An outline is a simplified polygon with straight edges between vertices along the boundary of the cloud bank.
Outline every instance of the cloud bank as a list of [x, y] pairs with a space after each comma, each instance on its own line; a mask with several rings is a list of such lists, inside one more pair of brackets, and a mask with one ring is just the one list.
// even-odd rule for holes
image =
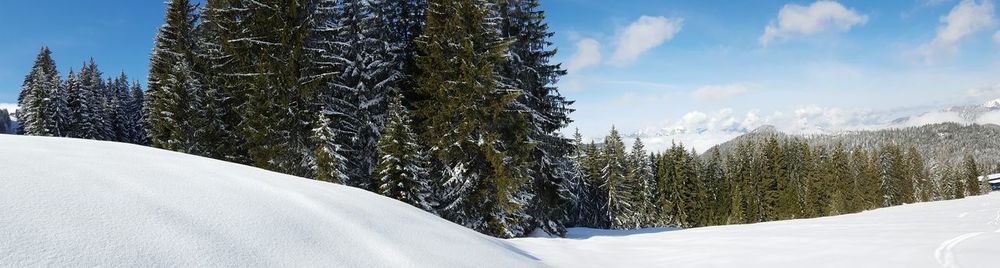
[[765, 27], [764, 33], [759, 39], [761, 46], [767, 46], [776, 39], [785, 39], [797, 36], [803, 36], [832, 31], [845, 32], [856, 26], [863, 25], [868, 21], [868, 17], [851, 10], [836, 2], [830, 1], [818, 1], [806, 6], [794, 4], [787, 4], [780, 10], [776, 21]]
[[609, 63], [619, 66], [627, 65], [632, 63], [642, 54], [672, 39], [681, 29], [683, 25], [683, 19], [669, 19], [661, 16], [657, 17], [645, 16], [641, 16], [639, 19], [629, 25], [618, 37], [616, 49], [611, 58]]
[[[993, 4], [989, 1], [978, 2], [971, 0], [963, 0], [950, 11], [947, 15], [940, 18], [941, 25], [937, 30], [935, 38], [928, 43], [921, 45], [916, 51], [923, 59], [924, 63], [928, 64], [932, 64], [937, 61], [953, 57], [959, 53], [959, 44], [969, 36], [992, 27], [996, 24]], [[994, 34], [994, 40], [1000, 39]]]
[[576, 44], [577, 51], [569, 58], [566, 67], [568, 72], [575, 72], [599, 64], [603, 58], [600, 49], [601, 45], [597, 40], [590, 38], [580, 40]]

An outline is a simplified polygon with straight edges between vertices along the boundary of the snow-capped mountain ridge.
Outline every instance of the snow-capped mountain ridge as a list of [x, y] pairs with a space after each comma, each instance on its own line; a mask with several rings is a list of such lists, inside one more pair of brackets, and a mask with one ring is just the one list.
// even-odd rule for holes
[[779, 113], [763, 116], [755, 112], [749, 112], [742, 118], [734, 116], [732, 110], [724, 110], [712, 115], [699, 112], [690, 113], [680, 120], [661, 127], [645, 127], [632, 132], [624, 131], [626, 140], [641, 138], [652, 150], [662, 150], [677, 142], [701, 151], [748, 133], [765, 130], [805, 136], [828, 135], [848, 135], [885, 129], [897, 129], [951, 122], [964, 125], [977, 124], [1000, 124], [1000, 98], [976, 104], [951, 106], [952, 107], [915, 107], [881, 111], [863, 110], [849, 110], [811, 106], [803, 107], [793, 112]]

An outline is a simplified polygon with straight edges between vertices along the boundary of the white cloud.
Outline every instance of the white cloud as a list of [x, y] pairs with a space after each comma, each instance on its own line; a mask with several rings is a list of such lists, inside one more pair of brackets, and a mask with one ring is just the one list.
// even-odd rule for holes
[[998, 45], [1000, 45], [1000, 31], [997, 31], [992, 37], [993, 41]]
[[959, 50], [959, 44], [969, 36], [977, 32], [993, 27], [996, 23], [993, 4], [989, 1], [978, 2], [973, 0], [963, 0], [950, 11], [949, 14], [940, 18], [942, 25], [937, 30], [935, 38], [928, 43], [922, 45], [917, 49], [917, 53], [923, 58], [925, 63], [930, 64], [938, 60], [955, 56]]
[[690, 96], [697, 100], [704, 101], [712, 101], [724, 99], [743, 94], [749, 91], [750, 87], [745, 84], [727, 84], [725, 85], [710, 85], [701, 87], [691, 92]]
[[831, 1], [817, 1], [808, 6], [803, 6], [795, 4], [786, 4], [779, 12], [777, 21], [765, 27], [764, 34], [758, 39], [761, 45], [766, 46], [778, 38], [786, 39], [790, 37], [809, 35], [829, 31], [837, 31], [842, 32], [850, 30], [852, 27], [865, 24], [868, 19], [867, 15], [862, 15], [845, 7], [839, 3]]
[[590, 38], [580, 40], [576, 44], [577, 50], [570, 58], [566, 67], [568, 72], [575, 72], [598, 64], [601, 62], [602, 56], [600, 49], [601, 45], [597, 40]]
[[641, 16], [638, 20], [629, 25], [620, 35], [617, 41], [617, 47], [611, 59], [611, 63], [620, 66], [628, 65], [636, 60], [643, 53], [658, 46], [671, 39], [681, 30], [684, 20], [679, 18], [673, 19], [662, 17]]

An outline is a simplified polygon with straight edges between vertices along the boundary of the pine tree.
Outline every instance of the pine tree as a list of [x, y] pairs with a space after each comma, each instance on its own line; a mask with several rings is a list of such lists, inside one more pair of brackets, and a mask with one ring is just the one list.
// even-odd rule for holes
[[445, 185], [451, 189], [443, 206], [443, 215], [450, 220], [487, 234], [502, 237], [512, 237], [526, 233], [522, 225], [528, 218], [525, 207], [530, 195], [527, 191], [527, 172], [530, 147], [523, 143], [527, 135], [524, 117], [508, 106], [519, 96], [514, 92], [504, 90], [498, 82], [496, 68], [503, 62], [507, 44], [497, 36], [497, 19], [490, 4], [482, 0], [436, 1], [430, 1], [423, 34], [416, 40], [421, 54], [417, 59], [418, 68], [417, 89], [422, 101], [416, 104], [415, 114], [423, 128], [421, 137], [429, 147], [446, 177]]
[[633, 206], [632, 210], [633, 228], [651, 227], [655, 222], [653, 218], [655, 211], [653, 204], [653, 193], [655, 185], [653, 184], [652, 175], [651, 164], [644, 146], [640, 138], [636, 138], [633, 144], [632, 150], [628, 157], [628, 171], [626, 181], [632, 185]]
[[382, 195], [390, 197], [428, 211], [434, 209], [430, 195], [431, 186], [429, 174], [428, 159], [424, 153], [425, 149], [419, 144], [416, 135], [410, 126], [412, 124], [407, 110], [402, 104], [401, 96], [395, 96], [390, 103], [387, 120], [382, 138], [379, 140], [378, 149], [380, 161], [374, 174], [373, 188]]
[[106, 119], [105, 113], [106, 109], [106, 85], [102, 77], [102, 73], [92, 58], [81, 69], [74, 82], [77, 90], [67, 90], [71, 94], [68, 103], [69, 109], [74, 116], [73, 121], [72, 131], [77, 138], [100, 140], [107, 140], [110, 136], [110, 127]]
[[46, 47], [42, 47], [29, 74], [25, 78], [18, 100], [19, 107], [18, 114], [19, 128], [18, 133], [39, 136], [57, 136], [61, 135], [59, 127], [60, 108], [62, 100], [56, 97], [61, 91], [61, 80], [55, 64], [51, 57], [51, 51]]
[[585, 211], [589, 205], [590, 199], [589, 192], [585, 181], [587, 176], [585, 165], [587, 156], [586, 147], [583, 142], [583, 138], [578, 128], [574, 130], [573, 143], [574, 148], [573, 152], [569, 157], [572, 163], [573, 174], [569, 180], [565, 181], [565, 189], [569, 190], [572, 197], [568, 210], [568, 219], [567, 226], [583, 226], [586, 222], [586, 215]]
[[330, 57], [320, 45], [331, 41], [332, 37], [327, 30], [333, 1], [281, 0], [260, 0], [256, 1], [229, 1], [226, 6], [217, 9], [221, 13], [216, 20], [217, 24], [235, 27], [241, 29], [225, 36], [221, 50], [230, 62], [223, 75], [233, 77], [227, 84], [231, 89], [230, 96], [238, 97], [237, 111], [240, 116], [236, 129], [243, 139], [249, 160], [254, 166], [298, 176], [308, 176], [317, 172], [309, 168], [317, 146], [314, 140], [314, 130], [324, 126], [316, 126], [316, 117], [321, 105], [317, 98], [321, 89], [337, 71], [328, 67]]
[[703, 175], [705, 179], [708, 196], [708, 201], [706, 213], [709, 214], [706, 224], [711, 225], [718, 225], [725, 224], [730, 212], [732, 203], [732, 198], [730, 182], [726, 180], [725, 166], [720, 151], [717, 147], [714, 147], [706, 152], [707, 158], [703, 171]]
[[312, 177], [317, 180], [341, 184], [347, 179], [346, 174], [342, 173], [344, 162], [347, 160], [340, 154], [339, 145], [330, 142], [336, 140], [337, 132], [331, 128], [330, 116], [323, 113], [318, 113], [317, 118], [316, 127], [313, 131], [312, 140], [316, 144], [310, 164], [310, 168], [313, 172]]
[[748, 214], [752, 189], [750, 188], [751, 166], [752, 161], [751, 152], [754, 150], [752, 144], [748, 142], [740, 142], [737, 146], [728, 156], [726, 174], [731, 186], [732, 200], [731, 210], [728, 223], [733, 224], [752, 223], [752, 217]]
[[961, 174], [965, 186], [966, 187], [964, 195], [967, 196], [979, 195], [983, 193], [983, 189], [980, 188], [982, 184], [979, 180], [979, 177], [983, 175], [980, 171], [975, 159], [971, 154], [967, 154], [963, 160], [963, 170]]
[[529, 141], [535, 145], [532, 154], [534, 162], [529, 174], [535, 199], [530, 203], [534, 205], [530, 210], [536, 225], [551, 233], [561, 234], [565, 231], [562, 222], [566, 221], [566, 207], [569, 202], [568, 191], [560, 187], [572, 174], [567, 156], [573, 148], [569, 140], [559, 135], [558, 131], [570, 122], [568, 115], [572, 110], [567, 107], [572, 103], [561, 96], [554, 85], [560, 76], [565, 74], [558, 64], [551, 63], [551, 58], [556, 54], [549, 39], [553, 34], [548, 29], [543, 12], [539, 10], [538, 0], [500, 0], [495, 6], [500, 16], [499, 26], [501, 38], [510, 40], [507, 59], [499, 68], [499, 75], [503, 84], [513, 91], [519, 92], [519, 96], [511, 106], [524, 115], [527, 120]]
[[201, 89], [200, 75], [194, 70], [194, 31], [197, 19], [195, 8], [188, 0], [172, 0], [168, 3], [165, 22], [157, 34], [150, 65], [146, 109], [149, 140], [154, 147], [190, 153], [199, 153], [194, 144], [196, 140], [194, 135], [197, 128], [192, 124], [198, 117], [193, 108], [197, 102], [196, 96]]
[[602, 151], [602, 166], [600, 176], [603, 183], [602, 187], [602, 191], [607, 192], [607, 214], [605, 216], [612, 229], [630, 229], [635, 228], [634, 217], [631, 213], [635, 207], [635, 194], [633, 189], [636, 185], [632, 184], [628, 179], [628, 158], [623, 141], [615, 128], [612, 128], [611, 131], [605, 139]]
[[763, 202], [762, 220], [767, 221], [783, 219], [787, 217], [789, 213], [788, 210], [792, 204], [784, 204], [782, 198], [783, 194], [788, 187], [785, 166], [783, 162], [784, 158], [784, 152], [776, 137], [772, 136], [767, 138], [762, 148], [763, 154], [760, 163], [761, 167], [759, 171], [762, 178], [764, 195]]
[[148, 141], [146, 135], [146, 129], [144, 125], [143, 106], [145, 102], [145, 94], [138, 81], [134, 81], [128, 91], [128, 95], [125, 107], [125, 127], [128, 134], [125, 138], [125, 142], [141, 145], [148, 145]]
[[237, 16], [241, 11], [231, 7], [240, 3], [235, 1], [209, 0], [200, 14], [200, 22], [194, 30], [195, 44], [194, 70], [201, 75], [201, 90], [196, 99], [195, 107], [199, 116], [193, 120], [197, 145], [203, 155], [232, 162], [250, 164], [245, 145], [245, 140], [236, 129], [242, 119], [238, 109], [247, 101], [244, 92], [237, 84], [243, 77], [233, 72], [233, 68], [249, 64], [244, 57], [228, 53], [245, 50], [242, 42], [231, 42], [239, 32]]
[[582, 183], [585, 194], [581, 201], [581, 225], [594, 228], [610, 228], [610, 224], [604, 216], [607, 214], [607, 192], [601, 190], [604, 184], [601, 178], [602, 157], [600, 151], [595, 143], [592, 141], [583, 147], [582, 152], [581, 168], [583, 176]]
[[914, 186], [914, 201], [919, 202], [927, 202], [932, 200], [933, 196], [933, 188], [929, 172], [925, 166], [925, 161], [915, 146], [910, 146], [907, 151], [907, 164], [910, 169], [911, 180]]
[[391, 92], [398, 92], [397, 83], [402, 77], [399, 48], [394, 46], [398, 44], [385, 39], [392, 36], [378, 4], [365, 1], [346, 1], [341, 4], [336, 18], [335, 35], [331, 46], [339, 61], [339, 69], [344, 70], [330, 84], [329, 100], [333, 102], [325, 106], [334, 110], [329, 112], [335, 116], [334, 127], [339, 133], [344, 133], [341, 140], [333, 141], [346, 151], [342, 154], [347, 158], [345, 174], [350, 178], [349, 185], [367, 188], [369, 182], [377, 161], [377, 146], [385, 121], [388, 97]]

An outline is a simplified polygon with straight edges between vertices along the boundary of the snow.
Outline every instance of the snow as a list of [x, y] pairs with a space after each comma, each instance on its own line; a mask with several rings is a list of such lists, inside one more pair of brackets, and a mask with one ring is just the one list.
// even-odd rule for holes
[[546, 264], [559, 267], [940, 267], [997, 267], [997, 247], [1000, 243], [1000, 192], [989, 195], [970, 197], [966, 199], [915, 204], [831, 217], [742, 225], [720, 226], [671, 231], [665, 230], [613, 231], [571, 228], [567, 238], [523, 238], [511, 240], [515, 245], [539, 258]]
[[534, 267], [542, 264], [505, 241], [488, 237], [402, 203], [358, 189], [290, 176], [245, 166], [188, 155], [126, 144], [69, 139], [0, 135], [0, 256], [0, 266], [25, 267], [47, 266], [76, 267], [112, 266], [139, 267], [263, 267]]
[[280, 174], [241, 165], [128, 144], [70, 139], [0, 135], [0, 266], [26, 267], [45, 266], [77, 267], [86, 266], [199, 267], [203, 266], [366, 267], [710, 267], [996, 267], [996, 245], [1000, 245], [1000, 193], [957, 200], [906, 205], [835, 217], [689, 229], [655, 228], [622, 231], [570, 228], [567, 238], [535, 237], [504, 240], [487, 237], [400, 202], [358, 189]]

